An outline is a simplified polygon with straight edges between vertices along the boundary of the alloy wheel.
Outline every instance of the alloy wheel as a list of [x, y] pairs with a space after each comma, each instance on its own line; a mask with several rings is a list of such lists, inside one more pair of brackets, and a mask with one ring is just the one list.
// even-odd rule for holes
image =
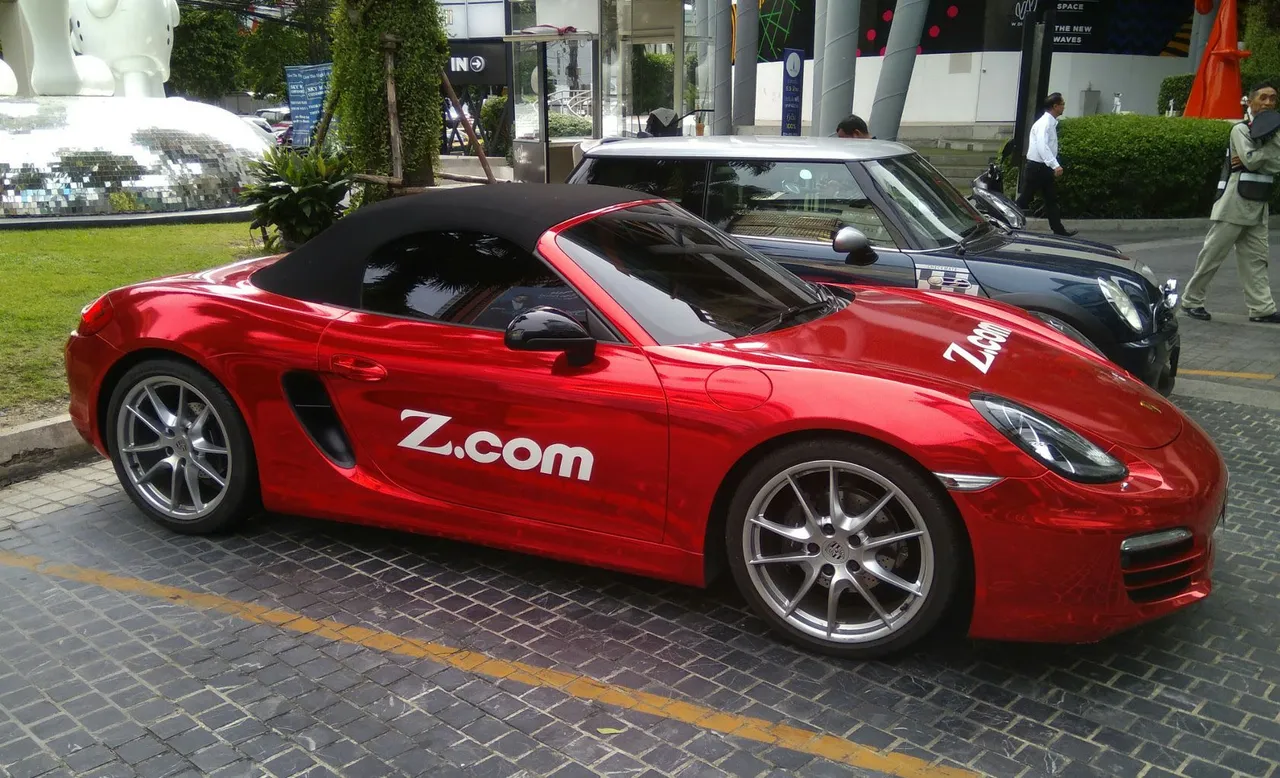
[[768, 607], [793, 627], [820, 640], [849, 645], [877, 641], [902, 631], [912, 622], [927, 600], [935, 572], [933, 540], [917, 506], [890, 480], [868, 468], [842, 461], [814, 461], [791, 466], [767, 482], [753, 498], [741, 537], [748, 576]]
[[233, 461], [225, 424], [207, 398], [190, 383], [171, 376], [153, 376], [139, 381], [125, 396], [116, 421], [116, 450], [133, 487], [149, 506], [173, 521], [187, 522], [199, 520], [216, 509], [225, 496], [233, 474]]

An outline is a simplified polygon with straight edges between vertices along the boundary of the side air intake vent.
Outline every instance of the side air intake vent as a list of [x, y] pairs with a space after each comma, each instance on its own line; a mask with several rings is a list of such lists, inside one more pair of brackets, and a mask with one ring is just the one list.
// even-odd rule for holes
[[349, 468], [355, 465], [354, 453], [349, 439], [335, 411], [330, 397], [322, 381], [316, 375], [303, 371], [290, 371], [283, 376], [282, 383], [286, 397], [296, 417], [315, 445], [327, 458], [340, 467]]

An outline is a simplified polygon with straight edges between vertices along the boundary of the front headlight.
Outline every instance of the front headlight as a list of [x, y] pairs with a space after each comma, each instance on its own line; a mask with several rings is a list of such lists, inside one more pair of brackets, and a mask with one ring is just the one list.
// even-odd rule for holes
[[1094, 444], [1062, 425], [1021, 405], [994, 395], [977, 393], [971, 397], [971, 402], [981, 415], [1014, 443], [1050, 469], [1071, 480], [1087, 483], [1103, 483], [1121, 480], [1128, 475], [1127, 467]]
[[1142, 332], [1142, 320], [1131, 299], [1115, 281], [1105, 278], [1098, 278], [1098, 284], [1105, 298], [1127, 324], [1136, 332]]

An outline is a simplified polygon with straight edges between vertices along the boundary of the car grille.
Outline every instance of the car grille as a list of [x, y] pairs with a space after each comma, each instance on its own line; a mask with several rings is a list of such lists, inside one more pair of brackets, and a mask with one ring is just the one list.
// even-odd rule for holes
[[1169, 544], [1137, 551], [1121, 551], [1121, 566], [1125, 588], [1130, 599], [1137, 603], [1149, 603], [1171, 598], [1191, 588], [1194, 578], [1204, 569], [1204, 550], [1197, 547], [1193, 538], [1188, 537]]

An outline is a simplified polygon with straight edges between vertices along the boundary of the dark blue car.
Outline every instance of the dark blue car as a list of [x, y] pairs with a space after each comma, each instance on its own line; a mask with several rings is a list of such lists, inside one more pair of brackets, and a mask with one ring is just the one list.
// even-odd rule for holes
[[1083, 240], [1012, 230], [988, 220], [929, 163], [908, 146], [884, 141], [750, 136], [619, 139], [583, 145], [582, 158], [567, 181], [627, 187], [671, 200], [812, 281], [925, 288], [988, 297], [1017, 305], [1106, 356], [1167, 396], [1173, 389], [1180, 351], [1174, 281], [1160, 282], [1149, 269], [1110, 246]]

